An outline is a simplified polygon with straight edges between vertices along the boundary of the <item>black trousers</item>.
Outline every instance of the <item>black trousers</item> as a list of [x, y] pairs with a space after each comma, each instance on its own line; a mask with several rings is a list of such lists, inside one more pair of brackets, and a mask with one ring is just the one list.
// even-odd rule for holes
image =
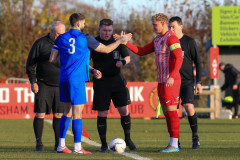
[[239, 105], [240, 99], [240, 85], [238, 85], [238, 89], [237, 90], [233, 90], [233, 103], [235, 111], [234, 112], [234, 116], [237, 116], [238, 114]]

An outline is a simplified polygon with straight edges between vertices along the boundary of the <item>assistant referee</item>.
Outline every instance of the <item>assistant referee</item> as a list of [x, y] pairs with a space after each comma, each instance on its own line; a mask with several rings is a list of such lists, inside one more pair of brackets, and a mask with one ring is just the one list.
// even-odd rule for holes
[[55, 145], [54, 150], [56, 150], [58, 146], [59, 138], [59, 126], [60, 120], [64, 110], [63, 105], [60, 101], [59, 94], [59, 82], [60, 68], [50, 63], [49, 59], [54, 42], [57, 37], [61, 34], [65, 33], [65, 25], [61, 21], [57, 21], [52, 24], [50, 33], [47, 35], [37, 40], [33, 45], [29, 53], [26, 66], [26, 71], [28, 75], [31, 85], [31, 89], [35, 96], [34, 111], [36, 114], [33, 122], [33, 126], [36, 139], [36, 144], [35, 151], [43, 151], [44, 149], [42, 142], [42, 137], [44, 122], [44, 118], [46, 114], [50, 114], [52, 109], [54, 115], [53, 120], [53, 124], [52, 124], [55, 135]]
[[[185, 108], [188, 115], [189, 124], [192, 131], [192, 148], [195, 149], [199, 149], [200, 147], [200, 143], [199, 141], [198, 130], [197, 113], [195, 112], [194, 105], [194, 85], [196, 85], [195, 88], [195, 93], [199, 94], [200, 93], [202, 92], [201, 79], [201, 71], [202, 69], [200, 55], [197, 49], [196, 43], [193, 38], [190, 37], [184, 34], [183, 35], [182, 28], [183, 30], [182, 22], [181, 18], [176, 16], [169, 19], [169, 27], [174, 34], [179, 38], [182, 49], [183, 57], [183, 61], [182, 66], [180, 70], [181, 80], [180, 97], [182, 101], [182, 104]], [[194, 82], [193, 65], [194, 63], [196, 67], [196, 82]], [[181, 146], [179, 142], [179, 144], [179, 149]]]

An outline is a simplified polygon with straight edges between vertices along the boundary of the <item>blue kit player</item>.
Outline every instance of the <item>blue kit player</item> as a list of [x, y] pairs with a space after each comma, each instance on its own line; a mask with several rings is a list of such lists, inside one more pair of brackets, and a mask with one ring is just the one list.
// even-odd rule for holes
[[[82, 127], [82, 113], [84, 106], [87, 102], [86, 93], [85, 82], [89, 80], [89, 70], [90, 52], [89, 48], [94, 50], [98, 52], [109, 53], [116, 48], [122, 43], [125, 43], [131, 39], [132, 34], [122, 35], [118, 41], [107, 46], [104, 45], [98, 42], [95, 38], [88, 34], [84, 34], [80, 31], [85, 27], [85, 16], [80, 13], [75, 13], [70, 16], [69, 20], [72, 27], [69, 31], [64, 34], [60, 35], [56, 40], [54, 45], [52, 51], [49, 62], [56, 64], [59, 64], [58, 54], [60, 57], [60, 75], [59, 79], [60, 101], [64, 103], [64, 113], [60, 121], [59, 132], [59, 144], [57, 150], [60, 153], [72, 153], [72, 151], [66, 147], [65, 143], [65, 139], [69, 124], [72, 116], [73, 116], [72, 125], [72, 129], [74, 136], [74, 153], [87, 154], [91, 154], [91, 152], [85, 151], [81, 145]], [[101, 78], [101, 73], [97, 70], [90, 67], [90, 71], [94, 74], [95, 78]]]

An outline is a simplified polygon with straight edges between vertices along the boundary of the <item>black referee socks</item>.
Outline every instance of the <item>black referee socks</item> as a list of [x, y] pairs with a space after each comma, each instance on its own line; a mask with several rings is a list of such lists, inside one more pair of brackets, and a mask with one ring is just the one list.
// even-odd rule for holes
[[130, 132], [131, 124], [130, 113], [126, 116], [121, 116], [121, 124], [123, 128], [125, 136], [125, 141], [129, 141], [130, 139]]
[[195, 138], [193, 137], [198, 137], [198, 133], [197, 118], [197, 113], [195, 112], [196, 113], [192, 116], [188, 116], [188, 120], [190, 125], [190, 127], [192, 131], [192, 137]]
[[57, 147], [59, 143], [59, 126], [61, 118], [59, 118], [53, 117], [53, 121], [52, 126], [54, 131], [55, 137], [55, 147]]
[[106, 140], [106, 134], [107, 126], [106, 121], [107, 117], [102, 117], [98, 116], [97, 119], [97, 127], [99, 135], [101, 140], [102, 146], [103, 148], [108, 146]]
[[44, 123], [44, 119], [43, 118], [39, 118], [35, 117], [33, 122], [33, 126], [36, 140], [37, 144], [42, 143], [42, 136]]

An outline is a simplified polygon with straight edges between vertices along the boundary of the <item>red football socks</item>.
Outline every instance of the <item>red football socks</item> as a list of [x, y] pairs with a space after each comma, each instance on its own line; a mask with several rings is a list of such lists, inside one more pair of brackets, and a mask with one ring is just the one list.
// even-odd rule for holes
[[179, 118], [177, 112], [178, 111], [168, 111], [167, 114], [165, 114], [166, 119], [167, 123], [168, 131], [170, 135], [170, 137], [177, 138], [179, 138], [179, 134], [180, 124]]

